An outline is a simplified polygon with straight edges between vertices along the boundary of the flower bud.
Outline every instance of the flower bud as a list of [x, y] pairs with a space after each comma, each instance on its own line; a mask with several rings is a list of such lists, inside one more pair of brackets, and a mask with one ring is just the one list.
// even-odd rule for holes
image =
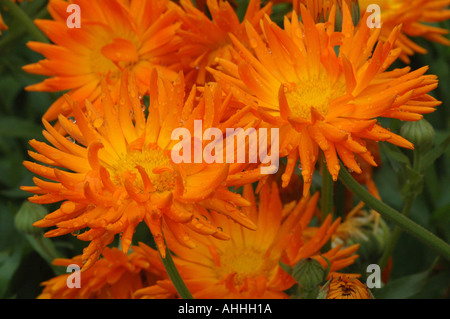
[[28, 234], [33, 234], [42, 233], [42, 229], [37, 227], [33, 226], [33, 223], [45, 217], [47, 210], [42, 206], [31, 202], [25, 201], [20, 208], [17, 213], [14, 221], [16, 229], [23, 233]]
[[310, 258], [304, 258], [295, 265], [292, 270], [292, 276], [301, 288], [309, 291], [313, 290], [318, 289], [319, 285], [325, 280], [326, 276], [326, 271], [318, 261], [314, 259]]
[[347, 216], [343, 223], [340, 224], [333, 238], [332, 246], [335, 246], [340, 244], [344, 247], [349, 247], [355, 244], [359, 244], [358, 252], [359, 258], [351, 265], [346, 269], [351, 272], [365, 274], [367, 265], [378, 262], [387, 246], [391, 233], [389, 227], [381, 216], [374, 210], [369, 211], [362, 209], [355, 213]]
[[433, 127], [429, 122], [422, 118], [421, 120], [413, 122], [406, 122], [401, 128], [400, 132], [402, 136], [414, 144], [416, 150], [423, 152], [423, 151], [427, 151], [432, 148], [435, 133]]
[[333, 273], [329, 281], [322, 287], [317, 299], [374, 299], [373, 295], [366, 285], [357, 279], [358, 275], [351, 274], [347, 274]]

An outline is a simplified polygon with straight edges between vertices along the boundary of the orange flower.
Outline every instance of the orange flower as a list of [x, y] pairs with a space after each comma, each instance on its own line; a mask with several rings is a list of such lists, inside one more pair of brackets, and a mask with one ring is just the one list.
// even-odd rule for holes
[[421, 37], [429, 41], [439, 43], [446, 46], [450, 45], [450, 40], [444, 36], [448, 34], [448, 30], [430, 25], [432, 23], [444, 21], [450, 18], [450, 11], [448, 7], [450, 4], [450, 0], [375, 0], [359, 0], [360, 6], [363, 13], [367, 10], [367, 6], [371, 4], [376, 4], [380, 6], [381, 20], [381, 27], [380, 40], [386, 41], [389, 37], [389, 35], [399, 24], [403, 25], [399, 33], [395, 46], [403, 49], [400, 57], [404, 62], [409, 63], [410, 57], [415, 53], [426, 54], [427, 50], [412, 40], [413, 37]]
[[[157, 280], [165, 278], [164, 268], [157, 268], [158, 264], [151, 264], [145, 255], [134, 252], [127, 256], [120, 249], [107, 247], [102, 251], [102, 256], [93, 267], [85, 271], [79, 272], [80, 286], [69, 288], [66, 282], [71, 281], [70, 274], [59, 275], [41, 284], [45, 287], [37, 299], [127, 299], [134, 298], [134, 292], [150, 284], [155, 284]], [[80, 268], [82, 264], [82, 256], [80, 255], [70, 259], [56, 259], [53, 264], [59, 266], [78, 265]], [[166, 294], [159, 297], [166, 298], [171, 296]]]
[[[206, 0], [207, 6], [212, 17], [211, 21], [203, 12], [195, 8], [191, 0], [181, 0], [180, 3], [184, 9], [185, 14], [181, 16], [183, 23], [179, 33], [183, 40], [183, 44], [179, 52], [187, 67], [186, 74], [186, 78], [195, 77], [194, 82], [201, 84], [208, 80], [205, 67], [212, 67], [216, 66], [216, 58], [222, 58], [227, 59], [231, 57], [232, 44], [229, 34], [233, 34], [237, 38], [245, 45], [249, 42], [246, 36], [244, 24], [240, 22], [236, 13], [230, 3], [222, 0]], [[266, 5], [261, 9], [261, 0], [251, 0], [248, 5], [244, 21], [248, 21], [258, 29], [260, 19], [266, 14], [270, 14], [271, 4]]]
[[[155, 66], [167, 76], [174, 80], [177, 73], [171, 69], [177, 69], [177, 62], [173, 54], [179, 48], [180, 40], [175, 34], [179, 26], [177, 19], [177, 6], [167, 0], [101, 0], [97, 1], [81, 0], [68, 1], [50, 0], [48, 9], [54, 20], [35, 20], [36, 24], [49, 38], [55, 44], [46, 44], [38, 42], [29, 42], [28, 46], [33, 50], [44, 55], [45, 59], [23, 67], [25, 71], [51, 77], [40, 83], [28, 86], [26, 90], [39, 91], [59, 91], [68, 90], [73, 100], [82, 101], [87, 98], [97, 106], [100, 102], [98, 98], [101, 92], [100, 84], [103, 78], [106, 78], [114, 96], [118, 94], [122, 71], [127, 70], [136, 76], [140, 94], [144, 94], [148, 84], [149, 74]], [[62, 96], [55, 101], [43, 117], [49, 121], [56, 119], [60, 113], [67, 115], [71, 108]], [[66, 12], [68, 5], [73, 3], [80, 6], [81, 28], [68, 28], [67, 19], [70, 13]]]
[[[278, 192], [277, 183], [267, 183], [262, 187], [258, 200], [251, 185], [245, 185], [242, 195], [252, 204], [244, 208], [257, 226], [256, 232], [246, 229], [240, 225], [226, 220], [223, 215], [212, 212], [205, 217], [219, 225], [232, 236], [228, 242], [191, 234], [198, 246], [191, 251], [177, 243], [171, 235], [167, 237], [168, 244], [174, 251], [174, 262], [184, 281], [194, 298], [202, 299], [207, 298], [219, 299], [228, 298], [287, 298], [288, 296], [284, 291], [295, 284], [295, 280], [280, 267], [279, 262], [292, 266], [304, 258], [314, 258], [326, 269], [327, 263], [319, 254], [322, 247], [330, 238], [339, 224], [339, 220], [332, 222], [331, 215], [327, 218], [313, 237], [306, 241], [302, 233], [307, 229], [315, 210], [319, 198], [318, 193], [309, 198], [304, 198], [283, 208]], [[351, 264], [358, 256], [353, 254], [359, 246], [355, 245], [344, 250], [338, 246], [323, 254], [331, 263], [331, 270], [335, 271]], [[150, 297], [155, 293], [159, 294], [163, 291], [174, 292], [174, 288], [170, 281], [163, 280], [154, 285], [136, 292], [136, 297]]]
[[[437, 76], [425, 74], [427, 66], [411, 72], [409, 67], [389, 71], [385, 70], [399, 57], [400, 49], [394, 49], [394, 43], [400, 29], [395, 28], [385, 43], [379, 42], [373, 50], [379, 34], [379, 29], [372, 31], [363, 23], [356, 32], [347, 6], [343, 3], [343, 23], [342, 32], [334, 31], [335, 6], [333, 8], [328, 22], [315, 24], [309, 12], [302, 6], [301, 11], [303, 24], [299, 22], [295, 11], [291, 21], [285, 19], [285, 30], [281, 29], [267, 17], [262, 20], [263, 40], [250, 23], [244, 24], [252, 44], [250, 49], [241, 44], [236, 37], [231, 36], [234, 45], [240, 54], [234, 62], [218, 59], [223, 71], [209, 69], [225, 91], [231, 91], [238, 97], [252, 106], [255, 116], [280, 129], [280, 157], [287, 156], [288, 162], [283, 178], [283, 186], [288, 184], [298, 158], [300, 158], [305, 196], [310, 187], [319, 149], [323, 151], [328, 169], [335, 181], [340, 169], [338, 156], [349, 169], [361, 174], [361, 169], [355, 159], [355, 153], [370, 164], [377, 166], [366, 144], [365, 140], [386, 141], [402, 147], [413, 148], [412, 143], [377, 124], [377, 117], [395, 118], [407, 121], [414, 121], [422, 118], [422, 114], [431, 112], [441, 103], [426, 93], [437, 87]], [[338, 55], [334, 48], [340, 49]]]
[[326, 299], [373, 299], [371, 294], [366, 285], [362, 284], [357, 278], [361, 275], [349, 274], [345, 274], [335, 273], [331, 275], [331, 280], [329, 284], [325, 289], [326, 293]]
[[[222, 239], [229, 238], [217, 225], [206, 222], [202, 215], [207, 214], [207, 209], [212, 209], [227, 216], [253, 230], [256, 225], [238, 208], [249, 204], [239, 195], [231, 192], [224, 186], [231, 165], [227, 163], [175, 163], [172, 159], [171, 149], [180, 141], [171, 138], [174, 129], [182, 127], [192, 133], [193, 121], [202, 118], [205, 131], [210, 126], [217, 127], [223, 112], [227, 112], [226, 104], [221, 102], [222, 95], [217, 86], [206, 86], [202, 96], [198, 97], [194, 86], [186, 100], [184, 83], [182, 75], [174, 84], [153, 72], [150, 81], [150, 104], [146, 118], [138, 94], [138, 89], [132, 76], [128, 85], [127, 77], [122, 77], [121, 94], [117, 102], [112, 99], [103, 83], [102, 116], [86, 101], [87, 115], [83, 113], [78, 102], [68, 100], [73, 110], [75, 122], [62, 115], [57, 118], [65, 133], [60, 133], [44, 120], [45, 129], [44, 136], [53, 146], [36, 140], [30, 141], [30, 145], [38, 152], [29, 152], [31, 157], [45, 165], [27, 161], [23, 163], [29, 170], [53, 182], [34, 177], [35, 186], [21, 188], [35, 194], [29, 201], [41, 204], [63, 202], [59, 209], [49, 214], [42, 220], [34, 224], [39, 227], [58, 227], [47, 232], [47, 238], [85, 230], [76, 237], [91, 243], [83, 252], [84, 267], [88, 268], [94, 263], [104, 247], [112, 241], [115, 235], [121, 233], [122, 250], [127, 253], [136, 226], [143, 221], [148, 225], [162, 256], [166, 256], [163, 236], [163, 228], [173, 232], [183, 245], [190, 247], [195, 246], [185, 231], [189, 228], [203, 235], [209, 235]], [[233, 118], [226, 124], [233, 125]]]

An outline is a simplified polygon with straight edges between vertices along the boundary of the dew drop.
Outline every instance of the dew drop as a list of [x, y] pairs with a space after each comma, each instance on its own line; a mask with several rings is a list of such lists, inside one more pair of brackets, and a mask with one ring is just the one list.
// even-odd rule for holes
[[252, 48], [256, 48], [258, 45], [258, 43], [256, 39], [252, 38], [249, 40], [249, 43]]
[[99, 118], [98, 118], [94, 120], [93, 125], [96, 128], [98, 128], [102, 126], [103, 124], [103, 119]]
[[295, 36], [299, 38], [303, 38], [304, 36], [304, 35], [301, 29], [296, 29], [295, 34]]
[[75, 209], [75, 203], [68, 201], [69, 202], [65, 202], [62, 204], [60, 209], [61, 209], [63, 213], [68, 214], [72, 213]]

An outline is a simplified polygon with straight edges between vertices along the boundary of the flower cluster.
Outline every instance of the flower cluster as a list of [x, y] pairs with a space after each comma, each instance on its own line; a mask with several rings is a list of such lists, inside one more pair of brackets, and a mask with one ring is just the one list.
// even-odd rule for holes
[[[173, 263], [194, 298], [289, 298], [306, 289], [297, 276], [303, 260], [314, 260], [323, 271], [316, 286], [326, 292], [326, 298], [373, 298], [355, 274], [338, 273], [356, 261], [360, 242], [365, 240], [361, 224], [376, 223], [375, 229], [382, 232], [379, 213], [372, 211], [362, 220], [353, 218], [362, 206], [353, 207], [353, 197], [346, 196], [348, 216], [344, 220], [325, 211], [314, 175], [336, 182], [341, 170], [349, 170], [376, 198], [380, 198], [372, 176], [372, 168], [379, 165], [378, 142], [386, 142], [403, 148], [414, 149], [413, 143], [382, 125], [380, 118], [417, 121], [441, 103], [429, 93], [438, 86], [437, 76], [427, 73], [428, 68], [390, 68], [398, 59], [408, 62], [411, 54], [426, 52], [408, 36], [419, 36], [448, 46], [443, 30], [423, 23], [448, 19], [447, 1], [380, 1], [382, 28], [371, 28], [366, 22], [370, 14], [366, 9], [368, 1], [339, 1], [293, 1], [280, 25], [271, 19], [272, 8], [276, 3], [251, 0], [239, 16], [234, 4], [223, 0], [192, 1], [146, 0], [50, 0], [47, 8], [52, 18], [34, 21], [52, 43], [29, 42], [28, 47], [42, 55], [44, 59], [22, 67], [26, 72], [46, 76], [44, 81], [27, 86], [28, 91], [62, 92], [42, 117], [44, 141], [31, 139], [30, 161], [24, 161], [25, 167], [36, 175], [33, 186], [22, 186], [23, 190], [35, 194], [28, 199], [33, 203], [56, 205], [56, 209], [33, 225], [46, 229], [45, 237], [57, 237], [70, 234], [87, 243], [82, 253], [72, 259], [54, 261], [58, 265], [79, 264], [85, 285], [78, 291], [65, 287], [67, 274], [45, 281], [41, 298], [177, 298], [179, 293], [164, 268], [168, 254], [174, 253]], [[282, 170], [275, 174], [263, 174], [261, 168], [268, 165], [264, 158], [238, 160], [240, 152], [248, 152], [255, 146], [267, 145], [266, 155], [278, 154]], [[152, 242], [137, 243], [134, 237], [137, 227], [146, 226]], [[229, 129], [253, 131], [235, 144]], [[227, 147], [226, 159], [219, 155], [220, 148], [207, 143], [213, 136]], [[80, 16], [75, 18], [66, 10], [69, 4], [78, 5]], [[72, 18], [79, 19], [79, 27], [69, 28], [66, 22]], [[215, 161], [197, 155], [211, 154]]]

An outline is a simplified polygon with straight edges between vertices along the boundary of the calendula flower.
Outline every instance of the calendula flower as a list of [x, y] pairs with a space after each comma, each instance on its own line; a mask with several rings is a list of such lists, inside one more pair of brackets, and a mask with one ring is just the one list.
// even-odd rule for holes
[[[195, 83], [202, 84], [209, 79], [205, 67], [213, 67], [217, 65], [216, 58], [230, 59], [231, 55], [232, 46], [230, 35], [231, 33], [246, 45], [248, 41], [243, 22], [240, 22], [235, 10], [229, 2], [221, 0], [206, 0], [208, 10], [211, 15], [212, 19], [208, 18], [205, 13], [195, 7], [191, 0], [181, 0], [180, 2], [186, 14], [180, 16], [183, 23], [179, 33], [183, 40], [183, 44], [179, 51], [181, 57], [187, 66], [186, 71], [186, 78], [193, 77]], [[259, 20], [266, 14], [270, 14], [271, 4], [267, 3], [262, 9], [260, 0], [251, 0], [248, 5], [246, 13], [243, 21], [248, 21], [259, 30]]]
[[[255, 225], [238, 207], [249, 204], [240, 195], [230, 192], [225, 184], [230, 168], [229, 163], [177, 162], [172, 161], [172, 147], [181, 142], [172, 139], [173, 131], [180, 128], [191, 133], [194, 120], [204, 119], [204, 130], [209, 127], [226, 112], [226, 103], [222, 104], [222, 95], [217, 86], [205, 88], [200, 98], [194, 87], [185, 99], [185, 87], [182, 75], [173, 83], [152, 71], [150, 82], [150, 104], [147, 118], [138, 95], [138, 88], [133, 77], [128, 81], [127, 76], [122, 77], [120, 99], [114, 101], [103, 83], [102, 115], [86, 100], [87, 114], [83, 113], [78, 102], [69, 100], [74, 115], [75, 123], [62, 115], [58, 116], [59, 124], [65, 130], [61, 134], [44, 119], [44, 136], [52, 145], [32, 139], [29, 144], [37, 151], [29, 153], [31, 157], [44, 164], [27, 161], [23, 163], [29, 170], [51, 181], [34, 177], [35, 186], [21, 188], [35, 194], [29, 201], [41, 204], [62, 202], [61, 207], [33, 225], [40, 227], [57, 226], [45, 234], [50, 237], [73, 233], [80, 239], [91, 242], [83, 253], [83, 265], [87, 268], [93, 264], [105, 246], [111, 242], [116, 234], [121, 233], [122, 250], [127, 253], [136, 226], [143, 221], [147, 224], [163, 257], [165, 253], [163, 227], [174, 234], [183, 244], [191, 248], [195, 245], [186, 233], [187, 227], [203, 235], [227, 239], [227, 235], [216, 225], [208, 222], [202, 217], [209, 208], [224, 214], [247, 227], [254, 229]], [[233, 125], [233, 118], [227, 124]]]
[[[145, 256], [136, 252], [126, 255], [119, 249], [106, 247], [103, 251], [101, 257], [94, 266], [85, 271], [78, 273], [79, 277], [76, 279], [77, 274], [73, 273], [60, 275], [43, 282], [44, 289], [37, 298], [40, 299], [127, 299], [134, 298], [134, 293], [138, 290], [150, 285], [154, 284], [159, 280], [165, 277], [164, 268], [158, 268], [159, 264], [151, 264]], [[76, 265], [81, 268], [82, 264], [82, 256], [78, 255], [70, 259], [56, 259], [53, 263], [54, 265], [67, 267]], [[68, 282], [73, 285], [77, 284], [80, 286], [68, 287]], [[162, 298], [171, 297], [168, 295], [163, 295]]]
[[380, 6], [380, 17], [381, 27], [380, 40], [385, 41], [389, 38], [390, 33], [399, 25], [402, 25], [395, 46], [403, 49], [400, 57], [404, 62], [409, 63], [412, 55], [416, 53], [426, 54], [427, 50], [415, 42], [414, 38], [418, 37], [447, 46], [450, 45], [450, 41], [446, 36], [449, 30], [431, 25], [433, 23], [444, 21], [450, 18], [449, 0], [397, 0], [383, 1], [361, 0], [359, 2], [362, 12], [366, 11], [369, 5], [374, 4]]
[[234, 46], [240, 53], [234, 62], [219, 59], [221, 70], [209, 69], [224, 88], [252, 106], [253, 114], [267, 123], [280, 128], [280, 157], [287, 156], [287, 166], [282, 178], [285, 187], [289, 181], [299, 157], [304, 181], [304, 195], [309, 191], [315, 166], [319, 156], [319, 149], [323, 152], [330, 175], [336, 180], [340, 171], [339, 157], [345, 166], [357, 173], [362, 171], [355, 158], [356, 154], [373, 166], [377, 166], [366, 144], [366, 140], [386, 141], [399, 146], [412, 149], [414, 144], [376, 123], [378, 117], [394, 118], [406, 121], [420, 120], [423, 114], [433, 112], [439, 101], [427, 94], [437, 86], [437, 76], [425, 74], [427, 66], [411, 72], [409, 67], [387, 71], [388, 67], [398, 58], [401, 50], [393, 47], [400, 27], [394, 29], [386, 42], [378, 42], [379, 28], [372, 32], [364, 23], [356, 31], [348, 7], [343, 2], [343, 19], [342, 32], [334, 31], [336, 6], [332, 8], [328, 22], [315, 24], [309, 12], [305, 7], [301, 7], [301, 23], [294, 11], [291, 20], [285, 18], [283, 30], [266, 16], [261, 23], [264, 36], [263, 40], [249, 22], [245, 24], [251, 47], [247, 49], [236, 37], [231, 36]]
[[353, 274], [349, 274], [333, 273], [331, 276], [331, 280], [328, 285], [328, 286], [324, 288], [326, 295], [325, 299], [373, 299], [372, 295], [369, 290], [367, 286], [357, 279], [361, 275]]
[[[221, 241], [191, 234], [197, 245], [195, 249], [189, 250], [177, 243], [171, 235], [166, 238], [174, 253], [174, 262], [189, 291], [196, 299], [211, 298], [217, 299], [230, 298], [289, 298], [284, 291], [295, 284], [295, 280], [280, 267], [280, 262], [290, 266], [305, 258], [314, 258], [326, 269], [328, 265], [325, 258], [329, 260], [332, 272], [343, 268], [353, 263], [358, 245], [343, 249], [336, 247], [320, 255], [321, 248], [330, 238], [339, 224], [339, 220], [332, 221], [331, 215], [326, 219], [313, 237], [307, 240], [303, 236], [303, 232], [307, 229], [313, 215], [319, 198], [318, 193], [309, 198], [304, 198], [290, 205], [283, 207], [278, 192], [277, 183], [266, 183], [262, 188], [257, 199], [251, 185], [246, 185], [243, 190], [243, 196], [252, 204], [244, 208], [257, 226], [255, 231], [249, 230], [227, 220], [223, 215], [212, 212], [205, 216], [221, 226], [232, 238], [228, 241]], [[136, 297], [150, 297], [163, 291], [174, 292], [174, 288], [170, 280], [163, 280], [154, 285], [136, 292]], [[154, 254], [151, 249], [148, 254]]]
[[[156, 67], [168, 77], [174, 80], [178, 71], [177, 60], [173, 55], [180, 45], [180, 41], [175, 33], [179, 26], [177, 19], [178, 6], [167, 0], [101, 0], [97, 1], [79, 0], [69, 1], [51, 0], [47, 6], [53, 20], [35, 20], [36, 24], [53, 43], [47, 44], [33, 41], [28, 43], [28, 47], [46, 57], [39, 62], [23, 66], [24, 70], [30, 73], [50, 76], [42, 82], [31, 85], [25, 89], [32, 91], [46, 91], [50, 92], [67, 90], [74, 100], [83, 101], [88, 98], [95, 105], [99, 104], [101, 89], [100, 82], [105, 78], [112, 90], [112, 94], [118, 96], [121, 74], [125, 70], [135, 75], [139, 89], [139, 94], [144, 94], [148, 84], [148, 79], [152, 69]], [[54, 102], [43, 117], [49, 121], [56, 119], [59, 114], [68, 114], [71, 110], [63, 96]], [[78, 4], [81, 19], [79, 28], [69, 28], [67, 23], [70, 13], [66, 11], [70, 4]]]

